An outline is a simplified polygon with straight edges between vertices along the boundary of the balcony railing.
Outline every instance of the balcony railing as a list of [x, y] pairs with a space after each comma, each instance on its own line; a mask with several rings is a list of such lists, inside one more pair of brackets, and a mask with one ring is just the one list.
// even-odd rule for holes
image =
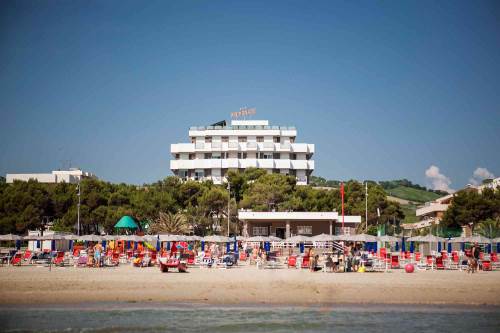
[[190, 127], [189, 131], [194, 131], [215, 130], [290, 130], [296, 130], [296, 126], [273, 126], [251, 125], [236, 125], [234, 126], [194, 126]]

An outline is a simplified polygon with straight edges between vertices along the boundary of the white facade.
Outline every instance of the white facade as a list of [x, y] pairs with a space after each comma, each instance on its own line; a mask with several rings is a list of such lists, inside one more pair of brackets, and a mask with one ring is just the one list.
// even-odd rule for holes
[[311, 236], [323, 233], [332, 235], [347, 234], [355, 234], [356, 227], [361, 223], [361, 216], [344, 216], [344, 227], [342, 227], [342, 217], [336, 212], [259, 212], [240, 210], [238, 213], [238, 219], [243, 222], [243, 236], [275, 236], [281, 238], [287, 238], [294, 235], [304, 235]]
[[63, 182], [70, 183], [78, 183], [81, 179], [86, 178], [97, 178], [93, 174], [88, 172], [84, 172], [79, 169], [72, 169], [68, 170], [57, 170], [50, 173], [42, 174], [44, 173], [22, 174], [6, 174], [6, 183], [12, 183], [17, 180], [20, 181], [29, 181], [30, 179], [38, 181], [40, 183], [59, 183]]
[[266, 169], [270, 173], [278, 173], [296, 176], [298, 185], [306, 185], [314, 168], [312, 157], [314, 153], [314, 144], [300, 143], [295, 143], [297, 132], [295, 127], [270, 126], [267, 120], [233, 120], [230, 126], [219, 126], [191, 127], [189, 131], [190, 143], [171, 144], [171, 153], [173, 158], [170, 162], [170, 168], [175, 175], [183, 179], [204, 180], [211, 180], [216, 184], [221, 184], [224, 180], [228, 170], [243, 170], [250, 167]]

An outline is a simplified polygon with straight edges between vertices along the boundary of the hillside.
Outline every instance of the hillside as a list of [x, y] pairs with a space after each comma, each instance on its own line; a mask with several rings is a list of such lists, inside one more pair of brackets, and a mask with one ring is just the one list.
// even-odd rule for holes
[[414, 202], [418, 202], [421, 203], [434, 200], [442, 196], [442, 195], [424, 190], [409, 187], [401, 186], [389, 189], [386, 189], [387, 194], [394, 197]]

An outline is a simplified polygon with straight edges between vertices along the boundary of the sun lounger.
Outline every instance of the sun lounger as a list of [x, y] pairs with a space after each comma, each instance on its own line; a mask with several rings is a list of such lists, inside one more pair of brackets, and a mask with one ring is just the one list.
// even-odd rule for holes
[[64, 252], [60, 251], [58, 251], [55, 258], [54, 258], [52, 263], [57, 266], [63, 266], [64, 264]]
[[86, 267], [87, 265], [88, 257], [85, 255], [80, 255], [78, 258], [76, 265], [78, 267]]
[[22, 260], [22, 253], [18, 251], [18, 252], [14, 254], [10, 261], [10, 264], [14, 266], [21, 266]]
[[443, 261], [443, 257], [441, 256], [437, 256], [439, 257], [436, 257], [435, 261], [436, 269], [440, 269], [444, 270], [445, 268]]
[[492, 270], [491, 261], [489, 260], [485, 260], [481, 261], [481, 267], [483, 271], [490, 271]]
[[26, 250], [24, 253], [23, 257], [23, 261], [27, 263], [28, 264], [30, 264], [33, 257], [33, 252], [29, 250]]
[[398, 268], [400, 268], [399, 260], [399, 256], [397, 255], [393, 255], [391, 258], [391, 269]]

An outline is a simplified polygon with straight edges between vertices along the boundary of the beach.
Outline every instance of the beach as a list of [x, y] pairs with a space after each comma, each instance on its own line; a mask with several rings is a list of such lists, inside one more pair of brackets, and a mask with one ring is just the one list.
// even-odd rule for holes
[[77, 304], [96, 302], [144, 303], [150, 302], [230, 305], [255, 304], [304, 306], [338, 304], [422, 304], [445, 305], [500, 305], [500, 271], [484, 272], [469, 274], [459, 271], [418, 271], [410, 275], [401, 270], [393, 270], [383, 273], [312, 273], [307, 270], [287, 269], [258, 269], [254, 266], [243, 265], [229, 269], [214, 269], [190, 268], [188, 273], [161, 273], [157, 267], [137, 268], [126, 265], [112, 268], [100, 268], [51, 267], [34, 266], [12, 267], [0, 267], [0, 305], [45, 304]]

